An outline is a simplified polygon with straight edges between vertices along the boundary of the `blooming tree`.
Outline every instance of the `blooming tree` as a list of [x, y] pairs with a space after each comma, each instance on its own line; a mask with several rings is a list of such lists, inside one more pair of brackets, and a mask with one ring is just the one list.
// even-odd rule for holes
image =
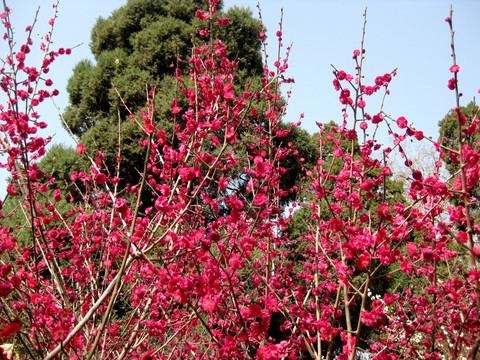
[[[28, 221], [29, 242], [19, 243], [16, 228], [0, 225], [0, 322], [2, 341], [14, 342], [22, 357], [34, 359], [250, 359], [295, 359], [299, 358], [354, 359], [361, 349], [377, 359], [404, 359], [477, 358], [480, 341], [478, 313], [480, 309], [477, 228], [469, 212], [474, 201], [469, 191], [478, 179], [480, 158], [478, 148], [463, 145], [464, 133], [478, 131], [478, 117], [468, 118], [459, 111], [458, 74], [452, 32], [453, 78], [447, 84], [456, 94], [458, 114], [458, 149], [435, 143], [440, 157], [456, 156], [460, 168], [449, 184], [435, 174], [422, 174], [406, 155], [406, 167], [412, 172], [407, 201], [390, 204], [388, 182], [392, 172], [384, 160], [408, 138], [423, 139], [423, 134], [402, 117], [394, 118], [381, 108], [370, 114], [366, 107], [370, 96], [385, 96], [396, 71], [378, 76], [369, 84], [362, 73], [365, 56], [364, 44], [353, 53], [354, 73], [334, 69], [334, 80], [345, 121], [334, 128], [319, 124], [317, 161], [313, 168], [305, 170], [303, 196], [289, 208], [302, 207], [310, 210], [307, 229], [294, 243], [286, 230], [294, 217], [280, 204], [298, 188], [284, 189], [279, 184], [288, 171], [281, 160], [298, 153], [294, 142], [281, 142], [292, 129], [281, 124], [286, 103], [279, 94], [280, 85], [294, 81], [286, 75], [288, 55], [278, 57], [271, 68], [266, 61], [260, 88], [244, 83], [242, 92], [234, 91], [238, 62], [230, 59], [223, 42], [213, 36], [216, 26], [228, 26], [228, 20], [216, 17], [217, 0], [208, 0], [209, 10], [195, 13], [206, 24], [196, 34], [206, 42], [194, 48], [189, 62], [189, 75], [177, 70], [178, 95], [172, 102], [171, 134], [155, 125], [156, 89], [148, 86], [145, 109], [140, 116], [130, 113], [131, 121], [143, 131], [144, 164], [140, 182], [119, 192], [117, 175], [106, 171], [101, 150], [91, 155], [80, 142], [76, 152], [90, 161], [89, 167], [71, 174], [71, 182], [83, 196], [80, 203], [58, 186], [35, 162], [44, 155], [50, 139], [39, 136], [36, 130], [47, 127], [36, 110], [40, 102], [58, 94], [47, 74], [52, 61], [71, 50], [51, 49], [50, 32], [39, 47], [43, 57], [39, 67], [27, 66], [32, 45], [32, 27], [26, 28], [26, 40], [17, 48], [6, 4], [1, 17], [9, 50], [1, 70], [1, 86], [6, 100], [0, 112], [2, 151], [8, 156], [2, 164], [12, 175], [7, 191]], [[391, 147], [384, 148], [366, 134], [378, 132], [385, 126], [394, 138]], [[379, 293], [371, 292], [376, 281], [391, 283], [396, 274], [404, 276], [402, 286]], [[447, 200], [459, 195], [463, 203], [444, 208]], [[152, 194], [151, 207], [141, 203], [145, 192]], [[179, 96], [189, 105], [184, 110], [178, 106]], [[282, 29], [275, 33], [282, 51]], [[247, 181], [245, 191], [239, 191], [241, 177]], [[233, 171], [241, 161], [246, 164], [240, 173]], [[246, 126], [252, 130], [246, 134], [238, 130]], [[438, 217], [447, 209], [450, 218]], [[264, 32], [258, 33], [266, 47]], [[53, 27], [57, 13], [48, 23]]]

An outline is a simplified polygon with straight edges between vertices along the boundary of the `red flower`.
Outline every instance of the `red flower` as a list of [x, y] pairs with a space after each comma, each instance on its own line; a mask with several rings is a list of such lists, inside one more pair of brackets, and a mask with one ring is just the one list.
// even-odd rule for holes
[[85, 152], [85, 145], [83, 144], [78, 144], [77, 147], [77, 152], [80, 156], [81, 155]]
[[24, 52], [18, 52], [15, 56], [18, 62], [22, 62], [24, 61], [26, 56]]
[[230, 265], [232, 269], [242, 269], [244, 266], [244, 264], [239, 254], [232, 254], [230, 257], [229, 261], [229, 265]]
[[196, 17], [202, 20], [206, 20], [210, 18], [210, 13], [208, 12], [203, 13], [201, 10], [197, 10], [195, 14]]
[[403, 129], [407, 127], [408, 123], [405, 117], [402, 116], [397, 119], [397, 124], [400, 129]]
[[18, 189], [15, 184], [9, 184], [7, 187], [7, 191], [9, 195], [14, 196], [18, 195]]
[[5, 341], [8, 337], [16, 335], [20, 330], [22, 325], [20, 321], [18, 320], [17, 320], [2, 328], [1, 332], [2, 334], [2, 341]]
[[228, 25], [229, 21], [229, 19], [227, 18], [218, 18], [217, 20], [217, 24], [221, 26], [223, 26]]
[[94, 178], [95, 182], [95, 183], [100, 185], [105, 184], [106, 180], [106, 175], [102, 173], [98, 173], [100, 174], [96, 174]]
[[205, 296], [202, 300], [202, 306], [203, 310], [209, 313], [211, 313], [216, 309], [218, 301], [214, 298], [210, 296], [206, 297]]
[[448, 81], [448, 85], [447, 85], [450, 90], [454, 90], [456, 87], [456, 83], [457, 81], [453, 78], [452, 78]]
[[68, 333], [68, 331], [66, 327], [60, 326], [58, 326], [53, 329], [52, 330], [51, 335], [52, 333], [52, 339], [57, 342], [61, 342], [62, 341], [67, 337]]
[[268, 200], [268, 199], [267, 195], [263, 193], [260, 193], [256, 195], [254, 199], [254, 204], [257, 206], [263, 206]]
[[12, 284], [0, 283], [0, 298], [8, 296], [12, 290]]
[[375, 115], [372, 118], [372, 122], [373, 124], [377, 124], [383, 121], [384, 117], [383, 114], [379, 113]]
[[54, 196], [54, 200], [57, 202], [61, 201], [62, 197], [61, 199], [61, 193], [59, 189], [55, 189], [53, 194]]
[[153, 134], [153, 133], [155, 129], [154, 125], [150, 123], [148, 124], [144, 127], [144, 131], [148, 134]]
[[344, 226], [344, 224], [342, 220], [334, 217], [329, 220], [329, 228], [334, 232], [338, 232], [342, 230]]
[[479, 246], [475, 246], [473, 247], [472, 248], [472, 252], [475, 256], [480, 257], [480, 248]]
[[460, 70], [460, 66], [455, 64], [456, 65], [452, 65], [450, 68], [450, 70], [452, 73], [456, 73]]
[[424, 136], [422, 131], [415, 131], [414, 135], [416, 139], [420, 141], [421, 140], [422, 140]]
[[367, 268], [369, 264], [370, 260], [370, 255], [367, 253], [363, 253], [365, 254], [360, 255], [357, 260], [356, 263], [359, 270], [363, 270]]
[[140, 360], [150, 360], [154, 359], [154, 356], [155, 350], [151, 350], [141, 355]]
[[341, 70], [339, 72], [338, 70], [337, 76], [338, 80], [343, 80], [345, 79], [347, 75], [345, 71]]
[[381, 308], [374, 309], [373, 311], [364, 311], [361, 315], [361, 319], [364, 324], [370, 327], [375, 328], [379, 328], [386, 323], [386, 316], [383, 312], [383, 307], [379, 307]]
[[233, 84], [229, 82], [230, 83], [225, 84], [224, 89], [224, 98], [227, 100], [233, 99], [233, 98], [235, 95], [233, 90]]

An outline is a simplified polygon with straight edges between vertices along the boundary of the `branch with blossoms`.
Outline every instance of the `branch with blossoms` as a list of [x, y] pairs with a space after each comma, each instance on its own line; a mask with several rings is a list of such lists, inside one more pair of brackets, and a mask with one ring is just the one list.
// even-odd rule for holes
[[[453, 186], [442, 181], [437, 173], [424, 174], [407, 158], [406, 165], [412, 176], [408, 200], [398, 196], [398, 202], [390, 202], [395, 196], [390, 178], [393, 170], [379, 161], [393, 150], [389, 147], [383, 151], [375, 136], [381, 124], [386, 124], [388, 131], [395, 137], [394, 146], [406, 157], [401, 143], [411, 137], [423, 141], [423, 133], [411, 127], [403, 116], [393, 123], [384, 115], [383, 106], [389, 83], [397, 72], [376, 77], [374, 86], [363, 85], [362, 67], [365, 51], [362, 47], [354, 52], [356, 75], [335, 69], [334, 85], [340, 96], [344, 121], [340, 126], [319, 124], [319, 160], [314, 168], [306, 172], [310, 196], [303, 205], [310, 215], [308, 227], [300, 239], [303, 262], [298, 271], [284, 272], [284, 284], [295, 282], [295, 289], [279, 299], [291, 301], [291, 306], [281, 309], [287, 319], [282, 327], [289, 330], [290, 341], [298, 340], [313, 358], [355, 359], [360, 351], [368, 351], [377, 359], [420, 358], [430, 359], [439, 356], [475, 358], [478, 351], [477, 321], [478, 278], [477, 263], [478, 253], [473, 237], [475, 227], [469, 214], [469, 190], [473, 186], [478, 158], [471, 147], [466, 148], [459, 138], [459, 148], [469, 152], [469, 156], [460, 155], [470, 163], [462, 162]], [[372, 116], [366, 110], [366, 99], [384, 89], [381, 110]], [[447, 224], [441, 216], [445, 211], [445, 200], [452, 198], [460, 191], [465, 206], [455, 209], [449, 206], [450, 220]], [[392, 277], [409, 280], [394, 289]], [[460, 68], [454, 63], [450, 70], [456, 75], [448, 84], [457, 83], [456, 74]], [[459, 225], [466, 228], [459, 238], [455, 229]], [[387, 287], [373, 290], [380, 281]], [[458, 114], [459, 124], [465, 126], [462, 115]], [[367, 130], [373, 127], [373, 136], [367, 137]], [[455, 305], [449, 301], [454, 296]], [[357, 128], [364, 133], [360, 137]], [[457, 275], [463, 274], [463, 281]]]
[[[109, 188], [119, 182], [103, 169], [103, 154], [90, 158], [91, 168], [72, 174], [71, 180], [83, 189], [83, 204], [73, 204], [65, 214], [56, 205], [65, 200], [59, 190], [49, 191], [54, 179], [44, 183], [40, 171], [33, 173], [39, 185], [17, 179], [27, 190], [38, 189], [27, 197], [30, 206], [24, 210], [32, 217], [32, 247], [26, 247], [15, 266], [8, 265], [3, 273], [6, 280], [2, 295], [10, 318], [19, 317], [1, 330], [4, 336], [30, 340], [23, 347], [46, 360], [70, 354], [79, 358], [88, 352], [87, 358], [130, 358], [137, 355], [153, 356], [159, 352], [183, 357], [195, 354], [253, 354], [262, 343], [270, 313], [250, 303], [239, 290], [240, 271], [246, 267], [258, 270], [257, 262], [267, 262], [260, 274], [268, 279], [273, 268], [269, 253], [274, 251], [272, 242], [278, 235], [279, 208], [275, 199], [285, 195], [277, 186], [284, 170], [278, 163], [289, 153], [289, 149], [273, 148], [274, 138], [289, 133], [279, 129], [278, 77], [266, 69], [262, 88], [236, 95], [233, 86], [236, 63], [227, 59], [224, 45], [218, 41], [194, 49], [190, 79], [194, 90], [181, 84], [186, 80], [178, 74], [179, 83], [189, 103], [172, 135], [154, 127], [154, 89], [141, 120], [131, 119], [141, 125], [147, 137], [141, 144], [147, 149], [141, 185], [130, 187], [129, 194], [136, 198], [134, 205]], [[243, 170], [248, 181], [246, 194], [239, 192], [239, 179], [220, 176], [239, 164], [239, 148], [244, 150], [249, 166]], [[154, 194], [154, 206], [140, 210], [144, 186]], [[114, 316], [115, 306], [128, 302], [128, 316], [119, 319]], [[240, 126], [255, 128], [250, 138], [241, 140]], [[254, 101], [267, 104], [265, 114], [257, 112], [252, 105]], [[213, 18], [216, 6], [212, 2], [209, 13], [198, 14], [207, 21]], [[251, 257], [251, 252], [263, 244], [267, 250], [264, 255]], [[19, 195], [14, 184], [9, 187], [9, 195], [15, 197]], [[78, 144], [77, 153], [85, 157], [83, 144]], [[12, 250], [20, 251], [11, 237]], [[12, 286], [6, 276], [13, 271]], [[225, 317], [235, 319], [229, 324], [224, 322]], [[56, 286], [49, 280], [57, 275]], [[172, 115], [181, 111], [174, 105]], [[259, 316], [263, 319], [260, 325], [255, 320]], [[239, 336], [232, 343], [231, 334]], [[44, 153], [45, 143], [39, 145]], [[20, 299], [21, 307], [14, 306]]]

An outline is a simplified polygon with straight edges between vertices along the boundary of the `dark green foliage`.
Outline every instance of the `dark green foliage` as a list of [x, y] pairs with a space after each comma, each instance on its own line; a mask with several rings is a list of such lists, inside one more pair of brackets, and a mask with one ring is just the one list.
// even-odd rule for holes
[[192, 26], [181, 20], [169, 17], [167, 17], [153, 23], [132, 36], [131, 41], [133, 49], [130, 60], [132, 64], [143, 70], [147, 71], [154, 75], [161, 75], [166, 73], [175, 62], [171, 62], [178, 57], [185, 59], [189, 52], [189, 43], [191, 39], [191, 33], [195, 30]]
[[242, 79], [248, 79], [249, 77], [256, 76], [263, 73], [262, 59], [260, 51], [259, 32], [258, 21], [252, 17], [252, 13], [249, 9], [234, 7], [228, 10], [225, 15], [229, 20], [229, 25], [224, 27], [217, 27], [213, 36], [220, 38], [225, 45], [230, 58], [239, 60], [238, 76]]
[[101, 53], [118, 48], [125, 49], [129, 55], [134, 51], [133, 39], [137, 33], [144, 31], [152, 24], [158, 21], [163, 21], [167, 18], [177, 19], [187, 23], [191, 21], [197, 9], [201, 9], [206, 10], [206, 2], [201, 0], [184, 0], [180, 1], [172, 0], [129, 0], [127, 4], [114, 11], [110, 17], [106, 19], [100, 17], [92, 30], [91, 39], [91, 49], [96, 59]]

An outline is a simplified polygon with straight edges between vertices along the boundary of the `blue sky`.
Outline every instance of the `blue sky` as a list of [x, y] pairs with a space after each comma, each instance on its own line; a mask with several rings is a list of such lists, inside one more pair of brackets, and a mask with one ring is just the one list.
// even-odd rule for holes
[[[365, 42], [366, 56], [364, 72], [368, 84], [378, 75], [382, 75], [397, 68], [399, 72], [390, 85], [391, 94], [386, 100], [383, 110], [395, 117], [404, 116], [427, 136], [438, 137], [438, 122], [454, 104], [454, 93], [447, 88], [451, 64], [449, 27], [444, 20], [449, 14], [449, 4], [453, 2], [457, 62], [461, 67], [459, 75], [459, 87], [463, 95], [462, 104], [466, 105], [476, 95], [480, 85], [480, 49], [478, 45], [480, 2], [475, 0], [409, 0], [401, 1], [379, 0], [375, 1], [357, 0], [331, 1], [321, 0], [264, 0], [260, 3], [263, 18], [269, 34], [269, 52], [272, 58], [276, 52], [275, 34], [280, 18], [280, 8], [284, 10], [283, 27], [284, 46], [293, 43], [290, 59], [289, 72], [295, 78], [286, 121], [297, 121], [301, 113], [305, 114], [302, 126], [311, 132], [316, 131], [315, 122], [341, 121], [341, 106], [332, 85], [332, 65], [353, 74], [352, 51], [360, 47], [364, 11], [367, 6], [367, 25]], [[126, 2], [115, 0], [62, 0], [59, 6], [59, 14], [53, 35], [54, 47], [76, 47], [71, 55], [59, 58], [49, 74], [61, 95], [55, 100], [63, 110], [69, 101], [65, 87], [75, 65], [84, 58], [92, 58], [89, 47], [91, 29], [99, 16], [108, 17], [111, 12]], [[40, 10], [37, 32], [44, 33], [52, 13], [51, 0], [7, 0], [7, 4], [13, 9], [13, 26], [17, 29], [18, 42], [22, 41], [26, 25], [32, 21], [38, 5]], [[61, 126], [56, 110], [50, 102], [40, 108], [43, 121], [49, 123], [48, 133], [55, 133], [54, 142], [73, 144]], [[234, 6], [249, 6], [257, 17], [257, 0], [224, 0], [224, 9]], [[367, 104], [367, 111], [373, 114], [378, 110], [379, 102], [372, 99]], [[0, 42], [0, 53], [3, 58], [7, 50], [5, 42]], [[0, 188], [0, 195], [4, 194], [5, 182]]]

